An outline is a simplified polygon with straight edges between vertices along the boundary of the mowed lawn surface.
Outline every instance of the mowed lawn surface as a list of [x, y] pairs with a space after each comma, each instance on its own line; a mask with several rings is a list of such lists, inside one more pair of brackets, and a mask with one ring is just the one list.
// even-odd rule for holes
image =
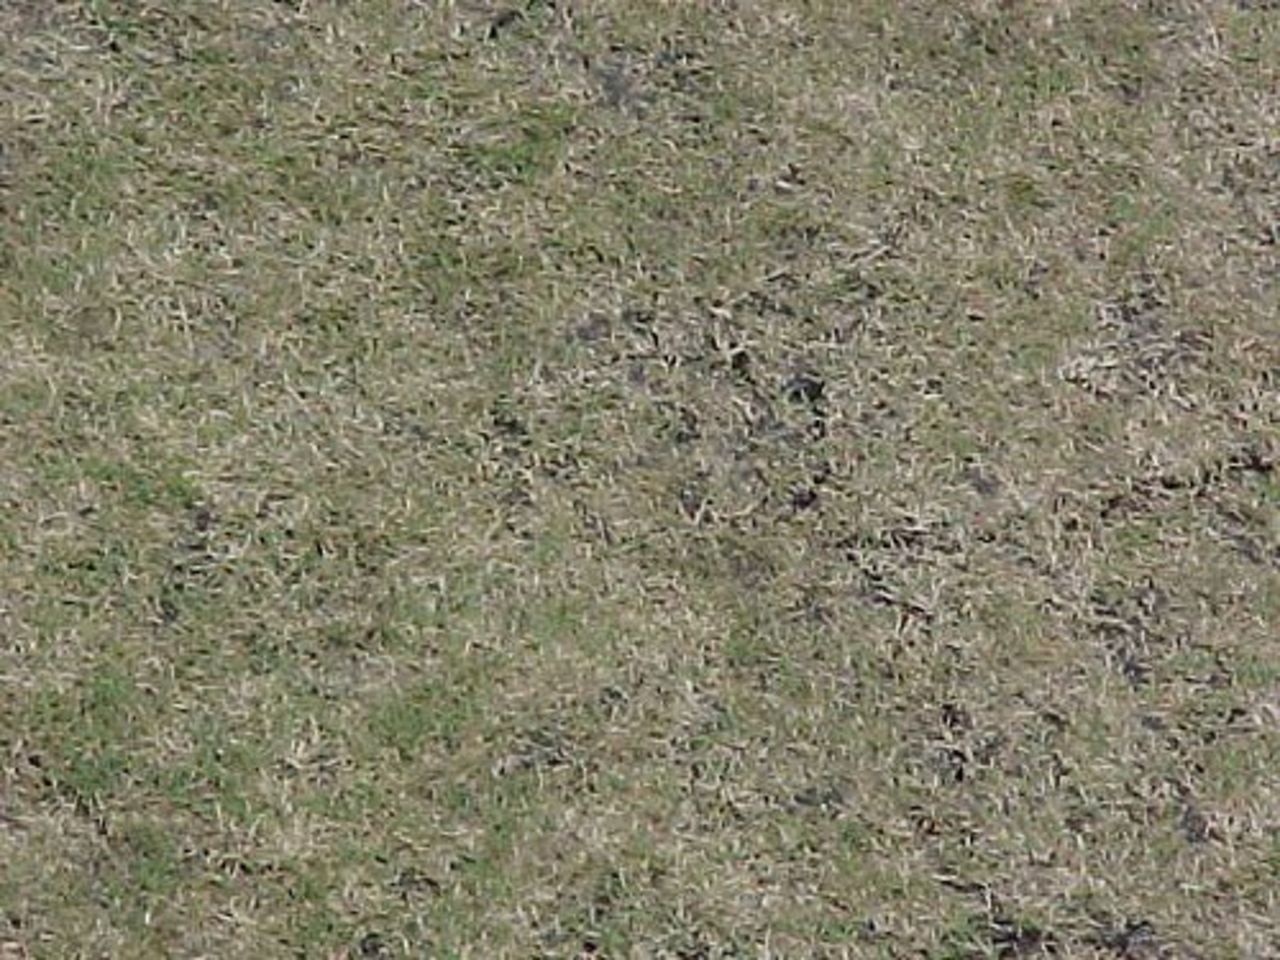
[[0, 2], [0, 957], [15, 958], [967, 957], [1274, 958], [1280, 955], [1280, 10], [1266, 2], [731, 1]]

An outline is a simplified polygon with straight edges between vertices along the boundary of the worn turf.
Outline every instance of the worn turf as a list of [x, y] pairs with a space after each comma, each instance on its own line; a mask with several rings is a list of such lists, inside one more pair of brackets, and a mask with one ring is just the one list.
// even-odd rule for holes
[[0, 950], [3, 958], [754, 957], [1275, 958], [1280, 950], [1280, 9], [1268, 2], [732, 2], [195, 2], [7, 0], [0, 9]]

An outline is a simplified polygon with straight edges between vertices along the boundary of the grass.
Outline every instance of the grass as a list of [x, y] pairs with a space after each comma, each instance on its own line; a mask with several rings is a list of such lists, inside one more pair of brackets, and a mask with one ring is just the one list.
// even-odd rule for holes
[[1263, 3], [668, 3], [307, 2], [217, 4], [69, 0], [0, 7], [0, 841], [0, 955], [16, 957], [718, 957], [745, 956], [1261, 958], [1280, 951], [1280, 254], [1280, 19]]

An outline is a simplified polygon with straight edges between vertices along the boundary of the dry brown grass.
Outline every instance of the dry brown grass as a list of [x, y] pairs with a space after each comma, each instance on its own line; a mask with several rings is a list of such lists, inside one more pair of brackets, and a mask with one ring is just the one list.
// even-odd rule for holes
[[39, 957], [1244, 957], [1280, 955], [1280, 152], [1280, 19], [1265, 3], [437, 3], [85, 2], [0, 5], [0, 790], [0, 954]]

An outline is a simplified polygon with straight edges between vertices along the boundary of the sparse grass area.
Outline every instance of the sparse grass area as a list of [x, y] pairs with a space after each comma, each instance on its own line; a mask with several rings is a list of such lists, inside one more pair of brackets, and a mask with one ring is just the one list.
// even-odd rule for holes
[[1263, 958], [1280, 956], [1280, 10], [1265, 2], [540, 2], [8, 0], [0, 20], [0, 957], [970, 957]]

